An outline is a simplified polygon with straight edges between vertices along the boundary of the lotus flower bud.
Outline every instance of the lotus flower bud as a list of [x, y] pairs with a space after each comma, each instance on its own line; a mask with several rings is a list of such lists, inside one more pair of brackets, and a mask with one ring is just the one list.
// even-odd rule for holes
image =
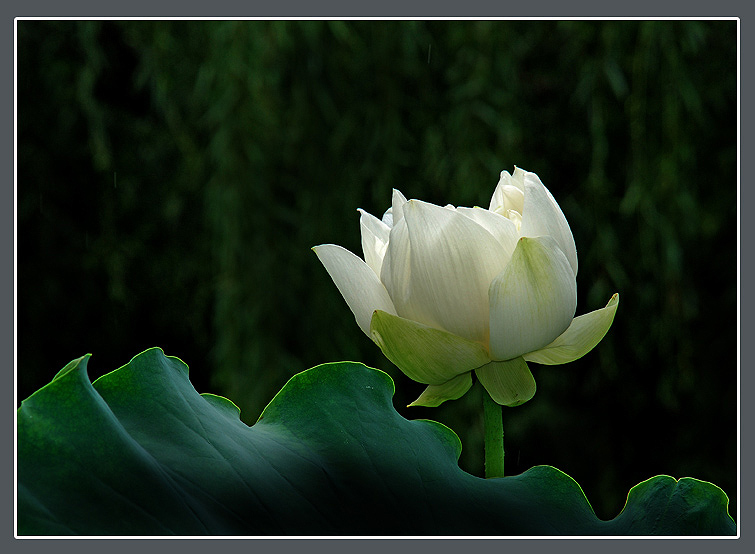
[[571, 230], [559, 206], [536, 174], [516, 168], [513, 175], [503, 170], [488, 209], [440, 206], [417, 200], [408, 200], [395, 189], [391, 206], [381, 220], [362, 210], [360, 224], [364, 260], [338, 245], [326, 244], [313, 248], [355, 316], [358, 325], [408, 377], [429, 386], [412, 405], [436, 406], [447, 400], [460, 398], [471, 387], [473, 371], [494, 400], [502, 405], [517, 406], [535, 395], [535, 381], [526, 362], [561, 364], [576, 360], [594, 348], [610, 328], [618, 305], [618, 294], [614, 294], [605, 307], [575, 318], [576, 298], [577, 253]]

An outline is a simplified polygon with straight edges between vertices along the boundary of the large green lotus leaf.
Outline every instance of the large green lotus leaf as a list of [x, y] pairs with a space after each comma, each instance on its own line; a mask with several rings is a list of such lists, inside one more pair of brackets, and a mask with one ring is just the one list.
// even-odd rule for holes
[[186, 364], [153, 348], [135, 357], [129, 364], [90, 383], [86, 371], [88, 355], [70, 363], [51, 382], [24, 401], [18, 411], [18, 534], [23, 535], [345, 535], [521, 535], [736, 534], [736, 526], [727, 512], [728, 499], [717, 486], [690, 478], [655, 477], [632, 488], [623, 512], [610, 522], [597, 519], [577, 482], [552, 466], [538, 466], [516, 476], [487, 480], [468, 475], [458, 467], [460, 440], [451, 430], [433, 421], [407, 421], [392, 407], [393, 383], [387, 374], [353, 362], [324, 364], [294, 376], [270, 403], [254, 427], [245, 426], [234, 403], [218, 396], [198, 394], [190, 383]]

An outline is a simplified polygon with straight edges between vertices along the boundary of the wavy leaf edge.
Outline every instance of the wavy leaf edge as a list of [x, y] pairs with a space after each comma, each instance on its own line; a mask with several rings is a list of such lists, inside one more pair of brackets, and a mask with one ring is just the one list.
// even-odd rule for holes
[[[698, 495], [707, 490], [708, 504], [715, 503], [724, 507], [726, 524], [736, 532], [736, 523], [728, 512], [729, 499], [724, 491], [712, 483], [691, 477], [675, 478], [663, 473], [645, 480], [632, 487], [628, 493], [625, 505], [615, 518], [604, 521], [596, 519], [600, 523], [615, 523], [632, 516], [632, 512], [643, 509], [642, 501], [649, 493], [666, 494], [669, 504], [674, 495], [682, 494], [691, 486]], [[577, 501], [584, 504], [594, 516], [594, 510], [579, 483], [566, 473], [550, 465], [535, 466], [518, 475], [508, 476], [501, 479], [486, 480], [461, 471], [458, 467], [458, 460], [462, 446], [458, 435], [444, 424], [428, 419], [407, 420], [400, 416], [390, 404], [395, 414], [409, 424], [426, 425], [433, 429], [436, 434], [452, 445], [455, 453], [454, 462], [463, 474], [474, 480], [493, 486], [495, 481], [515, 482], [546, 478], [563, 484], [579, 497]], [[148, 356], [157, 356], [169, 363], [177, 364], [188, 382], [189, 368], [181, 359], [174, 356], [167, 356], [160, 347], [152, 347], [136, 355], [126, 364], [100, 377], [93, 382], [88, 381], [87, 366], [92, 354], [87, 354], [70, 362], [54, 376], [51, 381], [24, 400], [18, 410], [19, 416], [28, 401], [41, 396], [54, 387], [63, 385], [67, 380], [85, 382], [96, 392], [98, 385], [105, 383], [128, 368], [136, 361]], [[327, 372], [335, 369], [342, 370], [345, 365], [355, 369], [366, 370], [379, 379], [385, 388], [384, 395], [391, 399], [395, 392], [395, 385], [391, 377], [386, 372], [366, 366], [360, 362], [329, 362], [305, 370], [292, 376], [267, 405], [254, 425], [243, 425], [248, 429], [253, 429], [260, 423], [266, 423], [267, 417], [275, 411], [293, 389], [306, 387], [318, 382], [318, 372]], [[225, 397], [210, 393], [201, 393], [201, 397], [210, 405], [226, 416], [240, 422], [240, 410], [234, 402]], [[656, 529], [665, 530], [663, 520], [659, 519]], [[23, 484], [19, 484], [19, 494], [28, 492]], [[631, 524], [625, 528], [632, 531]]]

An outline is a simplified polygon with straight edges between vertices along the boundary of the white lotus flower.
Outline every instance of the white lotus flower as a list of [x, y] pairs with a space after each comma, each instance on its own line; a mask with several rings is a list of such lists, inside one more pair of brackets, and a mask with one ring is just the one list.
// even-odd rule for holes
[[572, 232], [560, 208], [536, 174], [516, 168], [513, 175], [503, 170], [488, 209], [441, 206], [407, 198], [394, 189], [391, 207], [381, 220], [360, 209], [363, 260], [338, 245], [324, 244], [313, 249], [345, 299], [363, 332], [410, 378], [429, 386], [412, 405], [436, 406], [447, 400], [460, 398], [472, 386], [472, 370], [496, 403], [514, 407], [532, 398], [537, 386], [526, 362], [561, 364], [576, 360], [594, 348], [610, 328], [620, 299], [615, 293], [605, 307], [575, 318], [577, 258]]

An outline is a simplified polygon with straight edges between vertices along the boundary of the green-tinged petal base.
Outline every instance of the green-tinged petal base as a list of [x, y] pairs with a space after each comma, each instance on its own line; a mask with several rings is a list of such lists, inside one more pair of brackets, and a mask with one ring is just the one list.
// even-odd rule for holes
[[472, 381], [471, 372], [467, 372], [439, 385], [429, 385], [417, 399], [407, 406], [413, 406], [436, 407], [448, 400], [456, 400], [462, 397], [472, 387]]
[[512, 360], [491, 362], [475, 370], [477, 377], [495, 402], [502, 405], [512, 407], [520, 405], [532, 398], [536, 391], [536, 383], [524, 359], [520, 357]]
[[486, 349], [481, 345], [450, 333], [381, 311], [377, 309], [372, 317], [370, 329], [372, 339], [381, 349], [385, 355], [409, 377], [418, 382], [433, 385], [442, 385], [461, 374], [466, 373], [490, 361]]
[[568, 261], [554, 240], [549, 237], [523, 238], [519, 241], [509, 264], [492, 282], [489, 289], [490, 311], [490, 348], [492, 360], [510, 360], [532, 351], [542, 348], [565, 331], [573, 320], [576, 307], [576, 282], [575, 275]]
[[602, 339], [608, 331], [613, 321], [619, 302], [619, 294], [615, 293], [605, 307], [575, 318], [565, 332], [548, 345], [541, 349], [524, 355], [524, 360], [546, 365], [555, 365], [571, 362], [582, 357], [595, 347]]

